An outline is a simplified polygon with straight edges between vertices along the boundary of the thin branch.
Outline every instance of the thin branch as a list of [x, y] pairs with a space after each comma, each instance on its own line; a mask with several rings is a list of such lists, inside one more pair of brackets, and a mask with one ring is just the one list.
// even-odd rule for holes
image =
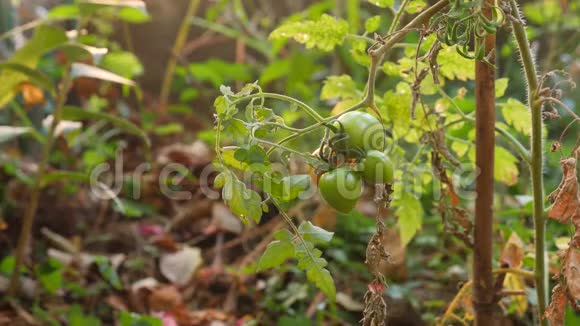
[[47, 169], [53, 145], [56, 138], [56, 129], [62, 118], [62, 113], [67, 97], [68, 92], [72, 85], [71, 67], [68, 63], [64, 68], [64, 71], [60, 89], [56, 99], [56, 104], [51, 125], [45, 140], [46, 140], [43, 147], [42, 158], [38, 166], [28, 202], [28, 206], [22, 220], [22, 226], [15, 254], [15, 262], [10, 281], [10, 287], [8, 293], [12, 296], [17, 295], [20, 289], [20, 271], [25, 259], [27, 249], [32, 231], [32, 228], [38, 207], [40, 194], [45, 173]]
[[176, 39], [167, 64], [160, 94], [160, 103], [164, 111], [164, 109], [168, 102], [172, 83], [177, 63], [177, 59], [180, 55], [185, 44], [189, 33], [190, 27], [189, 21], [190, 17], [194, 16], [200, 3], [200, 0], [191, 0], [184, 16], [180, 27], [178, 31]]
[[547, 269], [545, 239], [545, 226], [546, 222], [544, 214], [544, 205], [543, 164], [544, 159], [542, 131], [543, 127], [542, 112], [542, 102], [538, 101], [538, 78], [525, 28], [523, 24], [517, 1], [515, 0], [510, 0], [510, 4], [512, 13], [518, 16], [511, 20], [512, 30], [517, 43], [528, 86], [528, 105], [531, 111], [532, 128], [531, 139], [531, 159], [530, 172], [532, 181], [533, 203], [533, 211], [535, 235], [535, 279], [538, 302], [539, 315], [538, 320], [541, 320], [542, 325], [548, 325], [547, 320], [541, 317], [546, 310], [547, 305], [549, 301], [548, 279], [549, 275]]

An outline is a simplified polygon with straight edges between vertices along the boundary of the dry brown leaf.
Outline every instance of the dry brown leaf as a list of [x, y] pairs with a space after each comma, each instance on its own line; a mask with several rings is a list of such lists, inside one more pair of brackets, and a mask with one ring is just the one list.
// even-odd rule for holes
[[183, 305], [183, 298], [176, 286], [170, 285], [166, 285], [154, 289], [148, 299], [149, 307], [150, 311], [155, 312], [167, 311], [172, 310], [177, 307]]
[[568, 292], [575, 300], [580, 300], [580, 249], [576, 247], [571, 247], [567, 252], [566, 258], [563, 264], [563, 270], [562, 272], [565, 278]]
[[580, 194], [578, 190], [578, 184], [576, 170], [576, 159], [571, 157], [560, 160], [563, 172], [563, 178], [558, 188], [554, 192], [549, 195], [549, 199], [554, 202], [548, 214], [549, 217], [563, 223], [569, 223], [571, 219], [577, 218], [580, 214]]
[[507, 265], [512, 268], [517, 268], [521, 266], [524, 256], [525, 256], [524, 245], [522, 241], [519, 237], [516, 232], [512, 232], [511, 236], [506, 243], [501, 254], [500, 262]]
[[550, 322], [552, 326], [563, 326], [567, 301], [567, 295], [565, 289], [559, 284], [553, 288], [552, 293], [552, 300], [549, 306], [544, 314], [544, 318], [547, 318]]

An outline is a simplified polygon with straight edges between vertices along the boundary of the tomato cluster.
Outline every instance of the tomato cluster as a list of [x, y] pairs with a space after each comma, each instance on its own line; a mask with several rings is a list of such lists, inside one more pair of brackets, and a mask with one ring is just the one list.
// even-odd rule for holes
[[393, 183], [393, 163], [383, 151], [385, 137], [382, 124], [373, 116], [365, 112], [353, 111], [340, 116], [334, 125], [342, 135], [341, 142], [337, 144], [338, 148], [346, 153], [361, 152], [365, 154], [355, 158], [347, 157], [341, 162], [317, 178], [320, 194], [329, 205], [338, 211], [345, 213], [350, 212], [355, 206], [362, 193], [362, 180], [371, 185]]

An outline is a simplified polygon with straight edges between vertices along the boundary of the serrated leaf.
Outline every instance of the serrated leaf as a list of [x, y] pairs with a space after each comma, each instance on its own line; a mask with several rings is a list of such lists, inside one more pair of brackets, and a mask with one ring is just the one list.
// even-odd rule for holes
[[109, 71], [93, 66], [82, 63], [73, 63], [71, 69], [71, 74], [72, 78], [85, 77], [94, 78], [105, 81], [122, 84], [130, 86], [135, 86], [135, 82], [131, 80], [118, 75]]
[[385, 93], [383, 100], [386, 108], [388, 117], [393, 123], [393, 135], [395, 139], [403, 138], [404, 136], [408, 134], [411, 121], [411, 107], [412, 95], [410, 87], [407, 83], [400, 82], [397, 86], [394, 92], [391, 90]]
[[[308, 280], [316, 285], [330, 300], [334, 301], [336, 297], [336, 290], [335, 286], [334, 281], [329, 271], [325, 268], [320, 267], [320, 262], [318, 261], [309, 264], [306, 268], [306, 275]], [[325, 259], [319, 258], [321, 260], [326, 263]]]
[[398, 218], [398, 223], [401, 236], [401, 245], [406, 246], [414, 236], [419, 229], [421, 229], [422, 225], [423, 208], [421, 202], [412, 194], [408, 192], [401, 192], [401, 198], [393, 201], [393, 206], [398, 208], [396, 209], [395, 214]]
[[294, 237], [294, 236], [289, 230], [285, 229], [280, 229], [274, 233], [274, 238], [277, 240], [292, 241]]
[[294, 247], [292, 243], [288, 241], [275, 240], [270, 243], [267, 247], [265, 251], [262, 256], [258, 262], [258, 271], [262, 271], [266, 269], [280, 266], [283, 262], [290, 258], [294, 255]]
[[440, 66], [439, 72], [444, 77], [451, 80], [457, 79], [462, 81], [473, 80], [475, 77], [475, 61], [463, 57], [456, 51], [455, 46], [450, 47], [445, 47], [439, 52], [438, 63]]
[[508, 86], [509, 78], [500, 78], [495, 81], [495, 97], [498, 98], [503, 96]]
[[367, 19], [365, 22], [365, 29], [367, 33], [372, 33], [378, 30], [380, 26], [381, 22], [381, 16], [379, 15], [377, 15]]
[[291, 38], [309, 48], [317, 48], [323, 51], [332, 51], [334, 47], [343, 43], [345, 38], [349, 31], [349, 26], [347, 22], [341, 19], [337, 19], [324, 13], [318, 21], [308, 20], [301, 22], [293, 22], [285, 23], [273, 31], [270, 35], [270, 40], [281, 40]]
[[391, 7], [393, 6], [394, 2], [394, 0], [368, 0], [368, 2], [382, 8]]
[[343, 75], [339, 76], [330, 76], [324, 81], [320, 97], [322, 100], [326, 100], [334, 98], [340, 98], [344, 99], [355, 98], [357, 97], [357, 90], [356, 85], [349, 75]]
[[509, 98], [506, 103], [502, 106], [501, 111], [506, 123], [524, 135], [529, 136], [531, 133], [531, 113], [527, 106], [515, 99]]
[[309, 221], [300, 224], [298, 230], [299, 232], [305, 240], [310, 242], [314, 244], [328, 243], [333, 237], [334, 233], [327, 231], [320, 227], [314, 225]]
[[[518, 158], [506, 149], [497, 145], [495, 148], [494, 171], [494, 179], [499, 182], [500, 182], [509, 186], [516, 184], [518, 180], [519, 172], [517, 164], [519, 162]], [[475, 161], [475, 148], [470, 148], [469, 152], [469, 156], [470, 160]]]
[[262, 211], [261, 198], [259, 194], [253, 190], [247, 188], [247, 186], [231, 173], [226, 174], [226, 181], [222, 192], [222, 196], [234, 214], [235, 214], [241, 218], [243, 222], [247, 222], [247, 219], [252, 219], [255, 223], [259, 223], [262, 215]]
[[264, 184], [260, 186], [265, 192], [269, 193], [278, 200], [282, 202], [288, 202], [295, 199], [310, 187], [310, 175], [292, 175], [281, 178], [270, 177], [269, 175], [264, 175]]

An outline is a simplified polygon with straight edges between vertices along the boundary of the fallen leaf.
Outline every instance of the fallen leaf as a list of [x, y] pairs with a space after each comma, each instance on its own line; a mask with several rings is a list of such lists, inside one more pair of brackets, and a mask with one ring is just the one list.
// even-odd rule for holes
[[226, 231], [235, 234], [240, 234], [243, 230], [243, 225], [240, 219], [232, 213], [230, 209], [225, 205], [221, 203], [215, 203], [212, 208], [212, 222], [218, 229], [222, 231]]
[[336, 296], [336, 302], [347, 310], [350, 311], [363, 311], [364, 309], [364, 304], [361, 302], [355, 300], [350, 296], [347, 294], [342, 292], [338, 292]]
[[154, 289], [148, 299], [149, 309], [153, 312], [161, 312], [171, 310], [183, 304], [183, 299], [182, 295], [179, 291], [176, 286], [172, 285], [164, 285]]
[[168, 253], [161, 256], [160, 261], [160, 269], [162, 274], [173, 283], [182, 286], [186, 285], [194, 274], [197, 269], [202, 265], [203, 261], [200, 248], [185, 246], [175, 253]]

